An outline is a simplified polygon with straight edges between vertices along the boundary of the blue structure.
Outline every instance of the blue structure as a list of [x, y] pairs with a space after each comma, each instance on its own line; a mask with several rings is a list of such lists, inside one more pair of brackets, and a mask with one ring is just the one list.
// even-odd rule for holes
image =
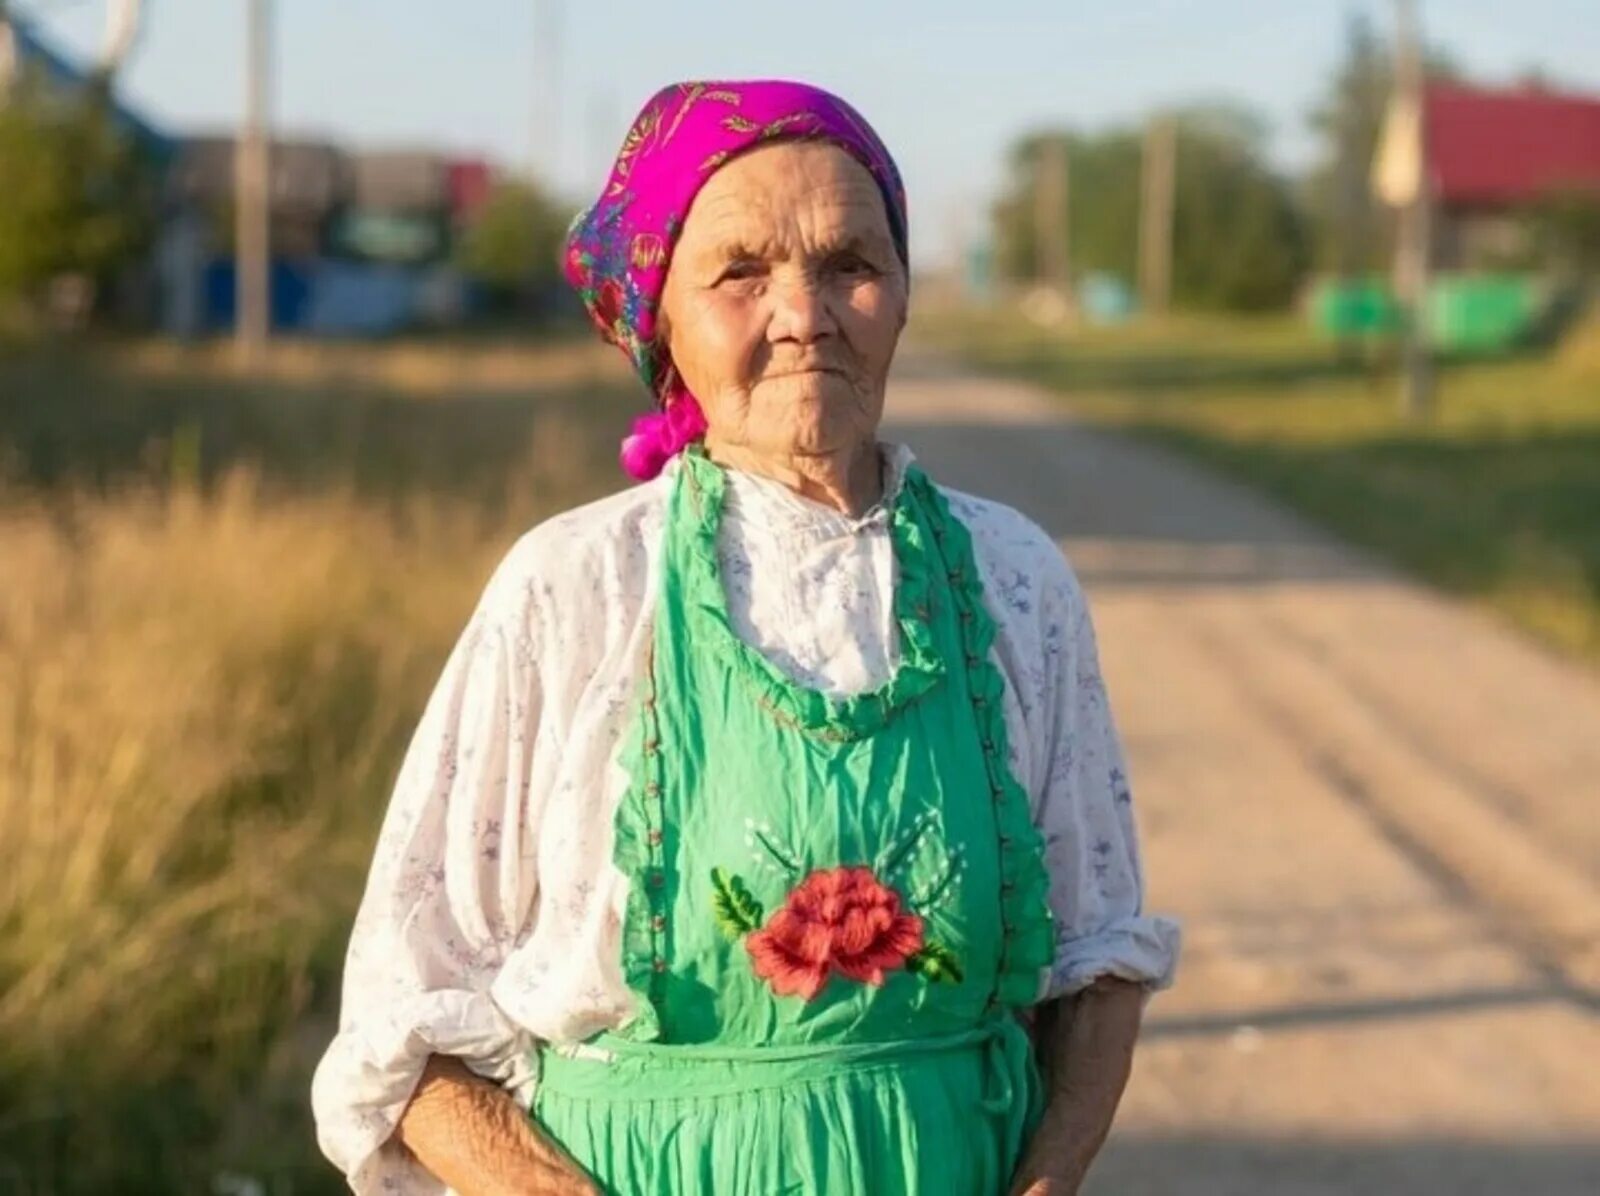
[[[91, 85], [94, 80], [93, 72], [73, 62], [48, 44], [21, 18], [14, 15], [6, 19], [11, 31], [19, 69], [36, 71], [50, 86], [67, 91], [78, 91]], [[109, 100], [112, 119], [118, 130], [132, 139], [143, 151], [160, 160], [166, 160], [176, 148], [173, 140], [119, 100], [113, 93]]]

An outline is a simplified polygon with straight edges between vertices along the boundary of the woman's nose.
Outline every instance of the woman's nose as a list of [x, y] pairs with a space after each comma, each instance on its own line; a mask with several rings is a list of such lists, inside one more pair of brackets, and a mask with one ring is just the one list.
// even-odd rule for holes
[[825, 290], [820, 280], [807, 275], [777, 281], [770, 291], [774, 305], [773, 316], [769, 326], [769, 339], [776, 341], [789, 340], [804, 344], [809, 344], [837, 333], [837, 324], [833, 317]]

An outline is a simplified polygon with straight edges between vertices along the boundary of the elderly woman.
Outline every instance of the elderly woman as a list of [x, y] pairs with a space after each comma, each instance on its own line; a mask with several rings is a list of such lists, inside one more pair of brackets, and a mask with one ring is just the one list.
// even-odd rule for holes
[[908, 307], [907, 217], [897, 167], [863, 118], [841, 100], [804, 84], [677, 84], [654, 97], [631, 128], [599, 201], [573, 227], [565, 266], [603, 334], [623, 348], [659, 404], [624, 443], [623, 462], [645, 484], [545, 522], [518, 541], [493, 576], [431, 699], [397, 781], [350, 946], [340, 1027], [313, 1084], [321, 1143], [358, 1192], [617, 1193], [625, 1196], [1073, 1193], [1104, 1137], [1125, 1084], [1145, 995], [1170, 982], [1179, 938], [1173, 923], [1144, 914], [1135, 822], [1083, 595], [1050, 537], [1012, 509], [938, 487], [904, 448], [877, 439], [887, 376]]

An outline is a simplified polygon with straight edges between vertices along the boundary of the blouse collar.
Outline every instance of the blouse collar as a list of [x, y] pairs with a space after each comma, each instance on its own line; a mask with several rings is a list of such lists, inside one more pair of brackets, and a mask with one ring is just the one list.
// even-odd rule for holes
[[725, 513], [743, 523], [753, 522], [793, 533], [823, 537], [849, 535], [886, 524], [888, 515], [904, 486], [907, 470], [916, 461], [913, 452], [904, 444], [880, 441], [877, 446], [883, 467], [883, 494], [873, 506], [857, 517], [798, 493], [778, 480], [731, 468], [724, 470], [727, 479]]

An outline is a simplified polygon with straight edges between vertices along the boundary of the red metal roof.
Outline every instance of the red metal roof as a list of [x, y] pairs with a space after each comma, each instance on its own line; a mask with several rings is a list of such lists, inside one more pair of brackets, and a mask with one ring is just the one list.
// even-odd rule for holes
[[1533, 200], [1552, 189], [1575, 186], [1600, 187], [1600, 99], [1533, 88], [1510, 91], [1489, 91], [1436, 82], [1426, 89], [1426, 113], [1431, 171], [1438, 197], [1446, 204], [1500, 206]]
[[479, 159], [462, 159], [452, 161], [446, 166], [452, 216], [459, 220], [465, 220], [476, 214], [490, 199], [494, 185], [494, 172], [489, 162]]

